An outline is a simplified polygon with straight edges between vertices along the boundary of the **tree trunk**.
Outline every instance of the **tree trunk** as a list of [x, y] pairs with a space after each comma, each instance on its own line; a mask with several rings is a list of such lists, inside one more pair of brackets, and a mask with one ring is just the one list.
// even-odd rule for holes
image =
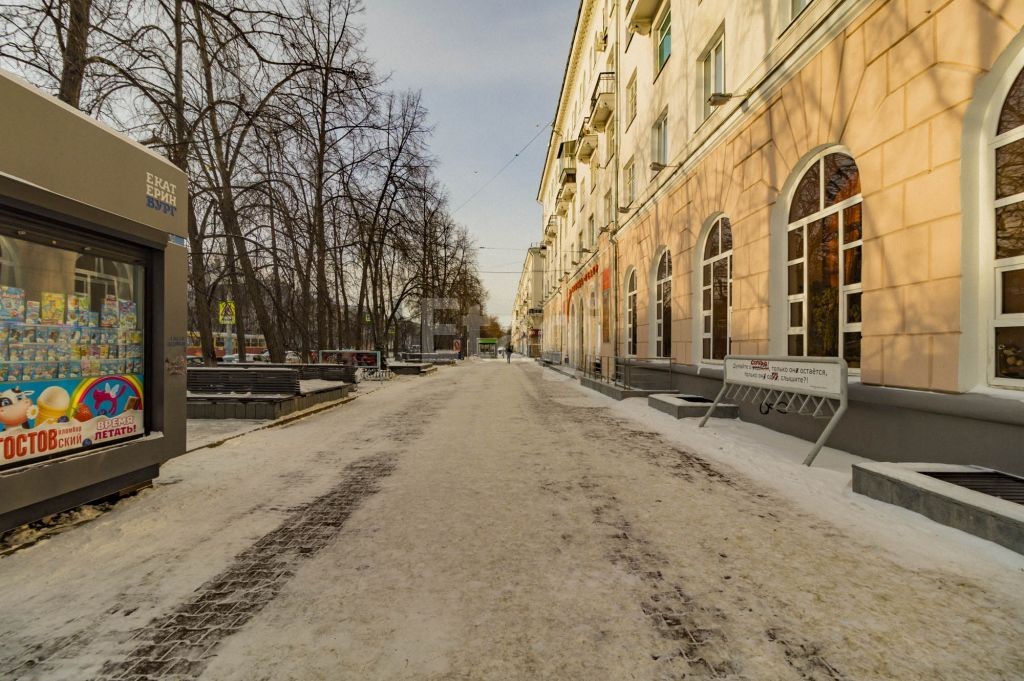
[[58, 94], [59, 99], [76, 108], [80, 107], [81, 94], [87, 61], [88, 40], [90, 28], [90, 16], [92, 0], [69, 0], [70, 17], [67, 29], [60, 84]]

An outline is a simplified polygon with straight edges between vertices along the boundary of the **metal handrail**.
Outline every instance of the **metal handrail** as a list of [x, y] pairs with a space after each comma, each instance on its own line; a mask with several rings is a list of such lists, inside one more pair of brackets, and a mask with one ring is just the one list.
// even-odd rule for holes
[[629, 356], [631, 357], [616, 358], [616, 367], [621, 366], [621, 385], [626, 388], [650, 389], [650, 385], [642, 386], [638, 384], [637, 379], [640, 371], [658, 367], [664, 367], [668, 369], [665, 389], [673, 390], [673, 366], [671, 358], [659, 357], [645, 357]]
[[598, 76], [591, 99], [591, 111], [596, 107], [599, 96], [605, 94], [615, 94], [615, 76], [614, 72], [601, 72]]

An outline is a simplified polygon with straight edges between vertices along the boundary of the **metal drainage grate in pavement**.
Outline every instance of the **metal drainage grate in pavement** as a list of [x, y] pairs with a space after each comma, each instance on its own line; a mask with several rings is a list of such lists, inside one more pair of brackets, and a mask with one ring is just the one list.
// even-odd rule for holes
[[1024, 505], [1024, 479], [1008, 474], [996, 471], [977, 472], [921, 472], [925, 475], [955, 485], [1020, 504]]

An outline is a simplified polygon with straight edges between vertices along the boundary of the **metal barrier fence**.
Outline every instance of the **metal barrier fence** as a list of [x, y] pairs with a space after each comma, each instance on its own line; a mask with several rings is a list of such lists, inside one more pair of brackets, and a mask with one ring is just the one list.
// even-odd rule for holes
[[625, 388], [643, 390], [672, 390], [674, 373], [670, 358], [634, 357], [622, 357], [598, 355], [587, 355], [581, 369], [586, 377]]
[[541, 355], [542, 361], [552, 364], [559, 364], [559, 365], [563, 363], [563, 356], [561, 351], [544, 351]]
[[653, 357], [628, 357], [617, 359], [617, 364], [621, 364], [621, 385], [628, 389], [647, 390], [673, 390], [673, 370], [671, 358]]

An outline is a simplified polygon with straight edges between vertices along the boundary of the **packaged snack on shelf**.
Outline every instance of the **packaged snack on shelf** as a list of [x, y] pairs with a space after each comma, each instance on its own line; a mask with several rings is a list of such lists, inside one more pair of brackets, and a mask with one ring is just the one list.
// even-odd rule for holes
[[25, 320], [27, 324], [36, 324], [40, 323], [40, 315], [41, 309], [40, 302], [30, 300], [26, 302], [26, 318]]
[[41, 323], [48, 324], [63, 324], [65, 320], [65, 295], [61, 293], [44, 292], [42, 295], [40, 317]]
[[87, 294], [79, 293], [67, 294], [67, 302], [66, 323], [70, 325], [80, 325], [85, 324], [88, 316], [89, 298]]
[[93, 311], [88, 311], [86, 320], [89, 327], [94, 328], [99, 326], [99, 312]]
[[98, 346], [98, 356], [102, 359], [106, 359], [110, 357], [110, 350], [111, 346], [104, 344]]
[[131, 300], [118, 299], [119, 324], [120, 328], [129, 329], [135, 329], [137, 326], [137, 304]]
[[119, 310], [118, 301], [115, 295], [107, 294], [104, 299], [99, 316], [100, 326], [108, 328], [116, 328], [119, 324]]
[[23, 289], [10, 286], [0, 286], [0, 319], [23, 321], [25, 316], [25, 294]]
[[84, 377], [99, 375], [99, 359], [89, 356], [85, 356], [80, 360], [81, 374]]
[[75, 378], [80, 377], [81, 373], [80, 369], [80, 365], [78, 362], [66, 361], [58, 362], [58, 368], [59, 378]]
[[13, 343], [35, 342], [35, 327], [27, 327], [21, 324], [15, 324], [10, 326], [9, 341]]
[[36, 380], [54, 380], [57, 376], [57, 366], [56, 362], [43, 362], [37, 363], [36, 374]]

